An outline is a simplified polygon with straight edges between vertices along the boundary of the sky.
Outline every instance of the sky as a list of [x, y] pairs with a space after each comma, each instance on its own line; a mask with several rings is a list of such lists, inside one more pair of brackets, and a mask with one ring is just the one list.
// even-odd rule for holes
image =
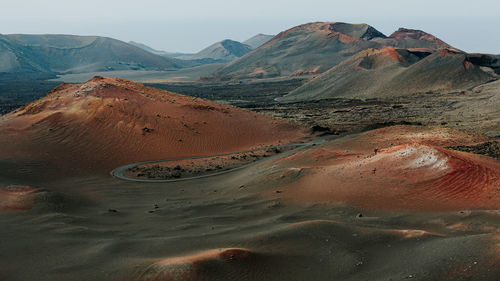
[[417, 1], [387, 0], [370, 1], [364, 0], [244, 0], [119, 0], [18, 0], [14, 1], [8, 0], [1, 4], [0, 33], [96, 35], [110, 37], [125, 41], [134, 41], [143, 43], [160, 50], [175, 52], [196, 52], [215, 42], [227, 39], [243, 41], [258, 33], [275, 34], [300, 24], [317, 21], [331, 21], [369, 24], [388, 36], [400, 27], [420, 29], [432, 34], [453, 46], [464, 51], [500, 54], [500, 0], [453, 0], [421, 0]]

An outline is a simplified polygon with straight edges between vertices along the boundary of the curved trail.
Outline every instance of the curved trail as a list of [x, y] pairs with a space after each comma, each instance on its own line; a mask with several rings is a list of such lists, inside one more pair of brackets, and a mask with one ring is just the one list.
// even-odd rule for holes
[[205, 156], [198, 156], [166, 159], [145, 161], [133, 163], [119, 167], [111, 171], [111, 175], [116, 178], [128, 181], [148, 183], [160, 183], [184, 181], [209, 177], [223, 174], [228, 173], [245, 168], [246, 167], [257, 162], [253, 162], [234, 168], [218, 172], [197, 176], [184, 178], [172, 179], [157, 180], [147, 179], [138, 179], [125, 176], [124, 173], [127, 170], [141, 165], [166, 162], [195, 159], [199, 159], [223, 156], [231, 155], [233, 154], [248, 153], [262, 150], [273, 149], [285, 148], [292, 147], [298, 147], [295, 149], [291, 151], [293, 151], [303, 147], [311, 146], [320, 144], [324, 143], [326, 139], [339, 136], [333, 135], [334, 136], [329, 136], [321, 137], [310, 142], [306, 143], [297, 143], [264, 147], [254, 149], [246, 150], [235, 152], [224, 153]]
[[475, 86], [471, 87], [468, 89], [466, 90], [472, 91], [482, 86], [495, 82], [499, 80], [499, 78], [495, 78], [491, 79], [485, 82]]

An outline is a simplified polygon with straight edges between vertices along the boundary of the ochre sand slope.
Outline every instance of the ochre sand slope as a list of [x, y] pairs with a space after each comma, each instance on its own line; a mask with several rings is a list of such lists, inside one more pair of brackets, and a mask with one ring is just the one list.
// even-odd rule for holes
[[278, 144], [297, 142], [307, 135], [302, 127], [280, 120], [213, 102], [154, 89], [127, 80], [96, 77], [86, 83], [73, 85], [64, 84], [56, 88], [45, 97], [7, 115], [0, 117], [0, 159], [47, 163], [54, 169], [108, 172], [115, 167], [137, 161], [216, 154]]
[[[485, 138], [447, 129], [397, 126], [368, 132], [355, 137], [342, 138], [319, 147], [307, 150], [268, 164], [273, 168], [268, 169], [268, 179], [274, 179], [278, 188], [283, 192], [279, 196], [294, 202], [326, 203], [333, 202], [342, 202], [357, 206], [378, 209], [434, 211], [439, 210], [481, 209], [498, 209], [500, 205], [500, 163], [492, 158], [450, 150], [443, 148], [458, 142], [463, 143], [479, 142]], [[267, 196], [275, 196], [272, 191], [266, 191]]]

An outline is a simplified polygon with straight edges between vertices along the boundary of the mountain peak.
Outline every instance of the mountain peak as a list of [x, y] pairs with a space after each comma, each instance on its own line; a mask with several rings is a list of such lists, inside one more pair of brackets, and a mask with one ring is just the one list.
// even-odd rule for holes
[[431, 38], [436, 38], [436, 37], [432, 35], [421, 30], [404, 28], [403, 26], [396, 31], [388, 37], [395, 38], [409, 38], [421, 40], [421, 39], [425, 39], [427, 40]]
[[370, 40], [377, 37], [386, 38], [384, 34], [380, 32], [373, 27], [367, 24], [352, 24], [341, 22], [329, 23], [329, 29], [332, 31], [338, 32], [349, 36], [354, 38]]
[[274, 36], [275, 35], [269, 35], [260, 33], [250, 38], [242, 43], [248, 45], [254, 49], [255, 49], [263, 45], [271, 40]]
[[373, 27], [367, 24], [353, 24], [341, 22], [312, 22], [295, 27], [281, 33], [284, 34], [288, 34], [292, 32], [302, 30], [312, 32], [333, 32], [348, 36], [357, 39], [361, 39], [370, 40], [377, 37], [386, 38], [387, 36], [377, 30]]
[[206, 58], [223, 61], [230, 61], [243, 56], [252, 50], [252, 47], [234, 40], [226, 39], [225, 40], [215, 43], [204, 49], [199, 52], [191, 57], [191, 59], [206, 59]]
[[443, 48], [450, 48], [450, 46], [438, 38], [433, 35], [428, 33], [421, 30], [412, 29], [404, 28], [399, 28], [398, 30], [389, 36], [390, 38], [403, 39], [410, 39], [421, 40], [432, 41], [438, 44], [438, 46], [442, 47]]
[[225, 39], [219, 42], [222, 44], [235, 44], [240, 43], [240, 42], [229, 39]]

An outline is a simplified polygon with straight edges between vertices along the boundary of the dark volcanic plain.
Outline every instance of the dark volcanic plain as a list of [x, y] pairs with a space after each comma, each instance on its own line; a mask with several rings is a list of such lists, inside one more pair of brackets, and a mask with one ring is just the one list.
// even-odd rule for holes
[[[494, 56], [468, 55], [423, 32], [404, 28], [387, 37], [369, 26], [338, 23], [312, 23], [283, 32], [264, 45], [199, 81], [142, 84], [118, 78], [96, 77], [82, 84], [63, 84], [49, 92], [51, 78], [27, 78], [22, 82], [0, 84], [11, 93], [0, 117], [0, 280], [136, 281], [313, 280], [341, 280], [500, 281], [500, 163], [497, 156], [500, 137], [500, 83]], [[369, 96], [357, 96], [355, 91], [337, 94], [340, 86], [310, 97], [306, 88], [325, 89], [321, 86], [350, 85], [356, 76], [376, 81], [387, 66], [397, 78], [387, 93], [374, 86]], [[400, 87], [411, 75], [395, 75], [428, 68], [453, 69], [429, 87]], [[305, 61], [296, 58], [301, 46], [321, 46], [328, 43], [328, 48], [304, 55]], [[138, 162], [125, 172], [132, 180], [113, 178], [113, 169]], [[353, 55], [342, 62], [338, 49]], [[464, 83], [452, 83], [459, 77], [471, 78]], [[142, 180], [179, 180], [170, 182], [138, 182]], [[317, 55], [336, 55], [330, 62]], [[298, 100], [285, 98], [296, 90]], [[230, 172], [202, 178], [218, 171]], [[15, 94], [20, 84], [25, 87]]]

